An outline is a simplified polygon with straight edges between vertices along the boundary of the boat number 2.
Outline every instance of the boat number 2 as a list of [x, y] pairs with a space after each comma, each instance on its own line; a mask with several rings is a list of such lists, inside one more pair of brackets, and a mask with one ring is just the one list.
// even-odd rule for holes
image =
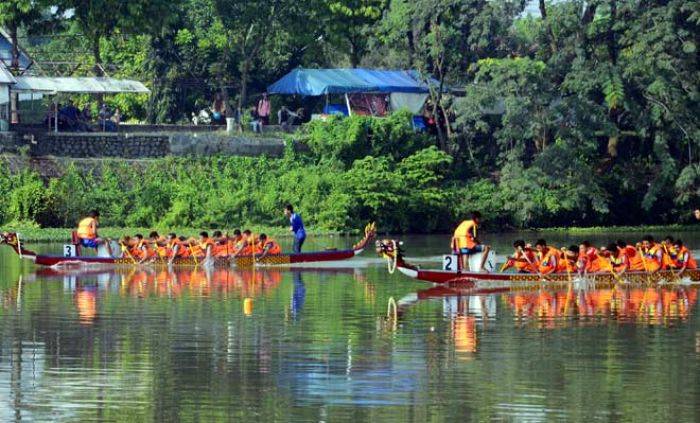
[[64, 257], [75, 257], [76, 253], [76, 249], [75, 245], [70, 244], [66, 244], [63, 248]]
[[458, 256], [456, 255], [443, 255], [442, 266], [444, 271], [457, 271], [458, 269]]

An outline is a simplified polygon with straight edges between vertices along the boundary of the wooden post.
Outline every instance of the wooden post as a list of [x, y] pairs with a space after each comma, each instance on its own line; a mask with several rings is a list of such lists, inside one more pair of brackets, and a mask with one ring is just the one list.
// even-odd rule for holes
[[349, 98], [347, 93], [345, 93], [346, 105], [346, 106], [348, 110], [348, 116], [352, 116], [352, 113]]

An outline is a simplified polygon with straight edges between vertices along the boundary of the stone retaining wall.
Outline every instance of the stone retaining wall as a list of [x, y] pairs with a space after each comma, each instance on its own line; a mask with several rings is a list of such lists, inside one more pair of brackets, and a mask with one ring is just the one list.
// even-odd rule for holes
[[169, 154], [169, 140], [167, 136], [159, 135], [145, 135], [147, 136], [103, 133], [95, 134], [79, 134], [60, 133], [56, 134], [46, 134], [30, 143], [30, 155], [35, 156], [52, 156], [82, 158], [107, 157], [134, 158], [152, 158], [163, 157]]
[[235, 155], [252, 156], [264, 155], [278, 157], [283, 154], [285, 146], [284, 140], [276, 138], [249, 137], [237, 135], [230, 135], [224, 132], [164, 133], [32, 133], [1, 132], [0, 137], [0, 153], [15, 154], [26, 152], [33, 157], [44, 157], [48, 156], [78, 158], [97, 158], [108, 157], [132, 159], [142, 159], [164, 157], [169, 155], [184, 156]]
[[21, 149], [24, 144], [21, 135], [13, 132], [0, 132], [0, 154], [16, 154], [20, 153]]

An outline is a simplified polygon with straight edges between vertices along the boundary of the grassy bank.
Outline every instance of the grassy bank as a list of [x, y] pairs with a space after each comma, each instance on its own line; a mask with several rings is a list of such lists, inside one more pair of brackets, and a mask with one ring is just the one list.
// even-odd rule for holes
[[[69, 242], [71, 237], [71, 231], [75, 229], [65, 228], [40, 228], [29, 226], [15, 226], [12, 225], [0, 227], [0, 231], [9, 231], [19, 233], [23, 242]], [[139, 233], [147, 236], [154, 229], [150, 228], [134, 227], [119, 228], [111, 227], [106, 227], [99, 230], [100, 236], [110, 238], [117, 239], [124, 235], [133, 235]], [[281, 227], [251, 226], [246, 228], [250, 229], [254, 234], [264, 233], [276, 238], [292, 237], [287, 227]], [[190, 228], [168, 228], [166, 229], [158, 230], [162, 235], [173, 231], [179, 235], [192, 236], [196, 236], [204, 229]], [[313, 230], [307, 230], [308, 236], [339, 236], [359, 233], [358, 231], [348, 232]], [[211, 234], [214, 231], [205, 229]], [[229, 233], [234, 231], [230, 228]]]

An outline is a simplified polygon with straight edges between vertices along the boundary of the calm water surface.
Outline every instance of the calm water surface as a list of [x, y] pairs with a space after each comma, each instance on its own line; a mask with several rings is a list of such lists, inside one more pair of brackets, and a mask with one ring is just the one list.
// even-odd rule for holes
[[[642, 286], [596, 287], [577, 286], [480, 295], [413, 282], [400, 275], [388, 275], [385, 265], [368, 251], [344, 269], [174, 271], [126, 269], [117, 272], [67, 273], [21, 265], [7, 247], [0, 248], [0, 421], [377, 421], [667, 421], [700, 422], [700, 321], [696, 286], [652, 288]], [[444, 250], [445, 237], [407, 237], [405, 246], [410, 256], [431, 262]], [[350, 239], [313, 239], [308, 248], [347, 247]], [[489, 237], [503, 254], [517, 234]], [[391, 297], [398, 302], [396, 318], [386, 310]], [[700, 238], [686, 235], [689, 245], [700, 246]], [[59, 251], [60, 246], [38, 246], [41, 250]], [[572, 239], [554, 239], [561, 246]], [[594, 243], [608, 241], [594, 236]]]

